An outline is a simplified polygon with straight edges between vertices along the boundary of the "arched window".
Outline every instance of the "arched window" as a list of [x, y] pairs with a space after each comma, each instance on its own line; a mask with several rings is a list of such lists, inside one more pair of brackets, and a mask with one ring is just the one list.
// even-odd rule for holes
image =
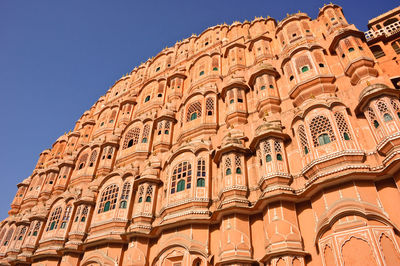
[[310, 125], [310, 129], [313, 141], [314, 147], [317, 147], [328, 143], [336, 140], [335, 136], [333, 132], [331, 124], [329, 120], [329, 119], [324, 116], [320, 115], [318, 115], [312, 119]]
[[62, 212], [62, 208], [61, 207], [57, 207], [52, 213], [50, 217], [46, 231], [50, 231], [57, 228], [60, 218]]
[[265, 85], [261, 86], [260, 90], [265, 90], [265, 86], [263, 86]]
[[131, 188], [131, 183], [129, 182], [125, 182], [123, 186], [123, 187], [120, 200], [120, 208], [124, 209], [127, 208], [127, 201], [129, 198], [129, 196]]
[[146, 97], [144, 102], [148, 102], [150, 99], [150, 95], [146, 96]]
[[277, 160], [280, 161], [284, 160], [283, 159], [281, 154], [277, 154], [276, 157], [277, 155]]
[[127, 201], [124, 200], [120, 202], [120, 204], [119, 208], [122, 209], [126, 209], [127, 207]]
[[88, 155], [89, 154], [85, 153], [82, 155], [81, 156], [78, 162], [78, 168], [79, 170], [85, 167], [86, 162], [88, 157]]
[[14, 231], [13, 227], [12, 229], [11, 227], [8, 231], [8, 232], [4, 241], [3, 246], [7, 246], [9, 243], [13, 235]]
[[[186, 161], [180, 163], [174, 168], [171, 180], [171, 194], [175, 193], [176, 192], [174, 191], [179, 192], [185, 189], [185, 183], [187, 189], [191, 188], [192, 168], [190, 163]], [[177, 184], [177, 189], [176, 187]]]
[[352, 47], [351, 46], [348, 50], [349, 52], [353, 52], [355, 49]]
[[142, 202], [142, 198], [144, 193], [144, 187], [142, 184], [139, 188], [139, 193], [138, 194], [139, 198], [138, 199], [138, 203], [141, 203]]
[[225, 174], [227, 175], [231, 175], [232, 173], [231, 166], [232, 168], [232, 163], [230, 158], [228, 156], [225, 160]]
[[380, 125], [378, 121], [377, 120], [374, 110], [372, 108], [368, 107], [367, 110], [367, 115], [370, 121], [376, 129], [377, 128], [380, 126]]
[[267, 154], [266, 157], [266, 162], [271, 162], [272, 160], [272, 156], [269, 154]]
[[214, 99], [212, 98], [207, 98], [206, 101], [206, 111], [208, 116], [212, 116], [214, 112]]
[[72, 206], [71, 205], [67, 205], [69, 206], [66, 206], [63, 216], [62, 220], [62, 224], [61, 224], [60, 228], [63, 229], [67, 226], [66, 225], [70, 218], [72, 210]]
[[142, 197], [139, 197], [138, 202], [139, 203], [143, 202], [142, 201]]
[[206, 176], [206, 171], [205, 160], [201, 158], [197, 162], [197, 187], [204, 187], [205, 185], [205, 181], [204, 177]]
[[339, 132], [342, 140], [350, 140], [351, 138], [350, 131], [345, 118], [343, 114], [340, 112], [335, 112], [334, 115]]
[[204, 71], [200, 71], [199, 76], [205, 75], [204, 74], [205, 72]]
[[185, 180], [180, 180], [177, 185], [177, 192], [183, 191], [185, 188]]
[[94, 150], [91, 154], [89, 162], [89, 167], [93, 167], [97, 157], [97, 150]]
[[240, 156], [236, 155], [235, 156], [235, 162], [236, 170], [236, 174], [242, 174], [241, 167], [242, 169], [241, 160]]
[[147, 143], [148, 141], [149, 134], [150, 130], [150, 125], [148, 124], [146, 124], [143, 129], [142, 142], [143, 143]]
[[381, 100], [377, 102], [377, 107], [379, 111], [380, 111], [383, 116], [383, 118], [385, 122], [388, 122], [394, 119], [392, 117], [389, 113], [390, 112], [386, 104], [383, 100]]
[[205, 187], [205, 179], [203, 178], [198, 178], [197, 181], [197, 187]]
[[150, 185], [147, 187], [146, 194], [146, 202], [151, 202], [151, 198], [153, 193], [153, 187], [154, 186]]
[[328, 134], [326, 133], [324, 133], [318, 136], [318, 142], [320, 146], [326, 144], [330, 143], [331, 141]]
[[107, 211], [115, 209], [117, 200], [118, 198], [119, 187], [115, 184], [112, 184], [107, 187], [106, 187], [101, 196], [100, 203], [98, 211], [98, 213], [108, 212]]
[[24, 227], [22, 227], [18, 235], [18, 241], [22, 240], [26, 232], [27, 228], [25, 225]]
[[88, 212], [88, 206], [85, 206], [82, 211], [81, 222], [85, 222]]
[[187, 110], [187, 121], [191, 121], [201, 116], [202, 109], [201, 104], [198, 100], [197, 102], [195, 102], [190, 105], [189, 106]]
[[109, 147], [107, 150], [107, 159], [112, 159], [113, 149], [113, 147]]
[[384, 121], [386, 122], [391, 121], [393, 120], [391, 115], [387, 113], [385, 113], [383, 117], [384, 117]]
[[41, 222], [39, 221], [37, 221], [35, 226], [33, 230], [33, 234], [31, 235], [36, 236], [37, 236], [41, 226]]
[[77, 210], [74, 222], [77, 222], [79, 220], [80, 210], [81, 212], [81, 207], [79, 206]]
[[140, 131], [140, 129], [136, 127], [131, 129], [126, 133], [123, 145], [123, 149], [125, 149], [137, 144], [139, 139]]
[[305, 131], [305, 127], [302, 125], [301, 124], [298, 128], [298, 132], [301, 146], [302, 146], [303, 151], [304, 155], [307, 155], [309, 153], [308, 142], [307, 137]]

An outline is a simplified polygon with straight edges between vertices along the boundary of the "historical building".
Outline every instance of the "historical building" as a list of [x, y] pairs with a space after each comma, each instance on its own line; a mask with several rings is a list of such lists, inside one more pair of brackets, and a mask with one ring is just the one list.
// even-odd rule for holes
[[32, 175], [20, 183], [7, 218], [0, 225], [0, 265], [155, 265], [159, 266], [254, 265], [286, 266], [325, 265], [400, 265], [400, 104], [399, 99], [400, 7], [369, 21], [369, 32], [361, 32], [346, 20], [339, 5], [329, 4], [321, 8], [315, 21], [304, 13], [293, 14], [278, 22], [271, 18], [257, 18], [251, 22], [217, 25], [167, 48], [116, 82], [77, 122], [72, 131], [58, 138], [51, 148], [42, 152]]

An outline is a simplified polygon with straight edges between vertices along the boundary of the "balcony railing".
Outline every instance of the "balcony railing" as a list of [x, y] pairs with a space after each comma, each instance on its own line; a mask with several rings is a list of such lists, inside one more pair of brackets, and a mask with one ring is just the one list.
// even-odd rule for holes
[[397, 21], [393, 23], [388, 25], [383, 28], [376, 31], [372, 30], [367, 31], [364, 33], [367, 41], [373, 40], [374, 39], [378, 37], [383, 35], [387, 37], [388, 37], [400, 31], [400, 21]]

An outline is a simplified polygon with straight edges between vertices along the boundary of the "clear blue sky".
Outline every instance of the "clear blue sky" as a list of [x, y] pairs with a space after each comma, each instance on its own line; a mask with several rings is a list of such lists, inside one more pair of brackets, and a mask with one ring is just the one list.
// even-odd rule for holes
[[[0, 111], [1, 115], [0, 130], [0, 181], [0, 221], [6, 217], [16, 190], [16, 184], [30, 175], [42, 150], [49, 148], [58, 137], [73, 128], [75, 122], [116, 80], [142, 62], [155, 55], [166, 46], [172, 46], [176, 41], [188, 37], [193, 33], [199, 34], [208, 27], [225, 22], [229, 24], [235, 21], [251, 20], [256, 16], [270, 16], [280, 21], [288, 14], [300, 10], [315, 19], [324, 2], [284, 0], [276, 1], [227, 0], [167, 1], [94, 1], [90, 0], [78, 1], [12, 1], [0, 0], [0, 86], [1, 98]], [[400, 2], [391, 0], [369, 1], [347, 1], [334, 2], [343, 7], [346, 18], [361, 30], [365, 31], [368, 20], [397, 6]]]

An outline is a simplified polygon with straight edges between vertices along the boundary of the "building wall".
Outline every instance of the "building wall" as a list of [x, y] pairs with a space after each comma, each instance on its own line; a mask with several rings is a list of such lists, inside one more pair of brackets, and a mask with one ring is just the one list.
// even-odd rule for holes
[[[394, 88], [393, 78], [400, 75], [396, 59], [390, 59], [395, 49], [379, 59], [369, 47], [376, 44], [376, 37], [382, 42], [386, 35], [365, 35], [346, 21], [339, 6], [331, 4], [321, 8], [318, 17], [313, 21], [304, 13], [291, 14], [278, 23], [273, 18], [257, 18], [253, 21], [213, 27], [167, 48], [116, 82], [77, 122], [73, 130], [59, 138], [50, 149], [43, 151], [32, 174], [19, 185], [7, 219], [0, 223], [0, 264], [9, 265], [196, 265], [398, 265], [400, 261], [399, 238], [400, 218], [398, 204], [400, 200], [400, 134], [400, 91]], [[399, 37], [394, 33], [387, 38]]]

